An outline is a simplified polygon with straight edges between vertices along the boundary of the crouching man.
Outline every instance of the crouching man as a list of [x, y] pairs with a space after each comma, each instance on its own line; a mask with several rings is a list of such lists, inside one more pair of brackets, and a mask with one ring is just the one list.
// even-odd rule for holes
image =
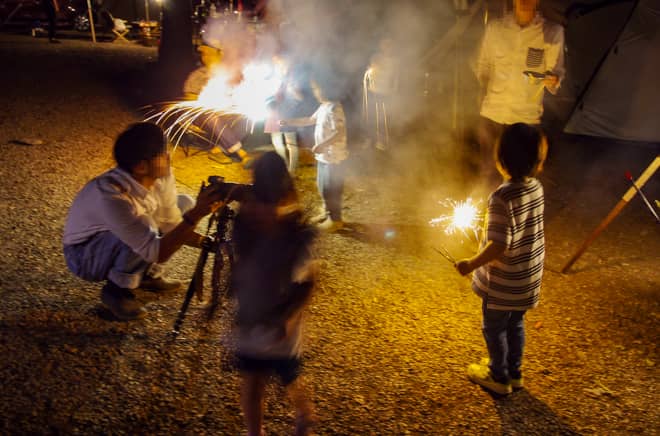
[[161, 263], [166, 261], [183, 245], [201, 247], [203, 236], [195, 232], [196, 224], [205, 216], [222, 206], [220, 195], [215, 188], [210, 187], [201, 191], [196, 201], [189, 196], [177, 194], [165, 137], [161, 128], [152, 123], [136, 123], [118, 136], [114, 146], [115, 167], [88, 182], [77, 195], [68, 213], [63, 238], [65, 259], [70, 270], [80, 278], [90, 281], [106, 281], [101, 292], [101, 301], [118, 319], [127, 320], [143, 317], [146, 310], [131, 291], [137, 288], [156, 291], [180, 289], [182, 282], [165, 279]]

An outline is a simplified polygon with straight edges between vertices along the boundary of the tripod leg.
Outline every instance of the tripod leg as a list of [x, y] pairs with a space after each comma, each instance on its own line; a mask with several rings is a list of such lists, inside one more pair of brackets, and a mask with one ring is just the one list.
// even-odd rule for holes
[[223, 247], [226, 244], [222, 243], [215, 254], [212, 272], [212, 278], [211, 282], [212, 286], [211, 299], [210, 303], [207, 308], [207, 320], [210, 321], [213, 317], [221, 301], [222, 273], [224, 268]]

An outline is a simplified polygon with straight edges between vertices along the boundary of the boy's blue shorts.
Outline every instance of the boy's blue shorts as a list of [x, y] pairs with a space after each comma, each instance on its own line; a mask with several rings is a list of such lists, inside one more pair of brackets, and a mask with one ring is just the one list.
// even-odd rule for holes
[[279, 377], [283, 386], [287, 386], [296, 380], [299, 376], [302, 370], [302, 362], [299, 357], [295, 357], [279, 359], [267, 359], [257, 358], [240, 354], [236, 354], [236, 366], [239, 371], [250, 373], [274, 373]]

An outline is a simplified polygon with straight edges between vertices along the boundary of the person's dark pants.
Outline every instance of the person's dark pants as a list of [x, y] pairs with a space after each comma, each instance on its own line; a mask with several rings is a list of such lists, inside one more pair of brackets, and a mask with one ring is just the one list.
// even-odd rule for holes
[[202, 115], [195, 120], [194, 124], [204, 131], [208, 133], [208, 140], [212, 144], [220, 147], [225, 154], [230, 155], [239, 151], [242, 147], [241, 141], [248, 134], [249, 122], [246, 118], [238, 118], [225, 115], [218, 116], [214, 114]]
[[42, 5], [47, 16], [49, 25], [48, 32], [48, 36], [50, 40], [55, 39], [56, 33], [56, 11], [52, 0], [42, 0]]
[[323, 162], [317, 161], [317, 184], [319, 192], [325, 203], [325, 207], [330, 217], [334, 221], [342, 221], [342, 199], [344, 184], [344, 170], [342, 164], [328, 164]]
[[507, 125], [501, 124], [484, 117], [480, 117], [477, 135], [479, 144], [479, 174], [487, 188], [486, 191], [491, 191], [501, 183], [502, 179], [498, 172], [495, 164], [494, 151], [495, 145]]
[[483, 318], [483, 324], [482, 329], [490, 359], [489, 365], [494, 380], [505, 384], [510, 379], [517, 379], [521, 377], [521, 365], [525, 339], [524, 320], [525, 311], [505, 311], [488, 309], [485, 298], [482, 306]]

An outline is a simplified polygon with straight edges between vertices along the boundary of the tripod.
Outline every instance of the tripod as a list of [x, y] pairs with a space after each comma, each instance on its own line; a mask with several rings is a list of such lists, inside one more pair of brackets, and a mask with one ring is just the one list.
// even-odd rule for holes
[[[203, 301], [203, 289], [204, 285], [203, 274], [210, 252], [214, 254], [212, 270], [211, 286], [212, 290], [210, 302], [206, 309], [206, 318], [209, 322], [213, 317], [220, 303], [221, 296], [227, 297], [229, 293], [229, 277], [234, 260], [234, 256], [231, 235], [233, 220], [236, 212], [226, 203], [224, 206], [210, 216], [207, 229], [206, 236], [202, 245], [202, 250], [198, 259], [196, 267], [186, 293], [184, 300], [173, 327], [173, 335], [178, 335], [193, 295], [197, 295], [199, 301]], [[228, 258], [226, 273], [224, 256]], [[211, 230], [215, 224], [215, 230], [211, 235]]]

